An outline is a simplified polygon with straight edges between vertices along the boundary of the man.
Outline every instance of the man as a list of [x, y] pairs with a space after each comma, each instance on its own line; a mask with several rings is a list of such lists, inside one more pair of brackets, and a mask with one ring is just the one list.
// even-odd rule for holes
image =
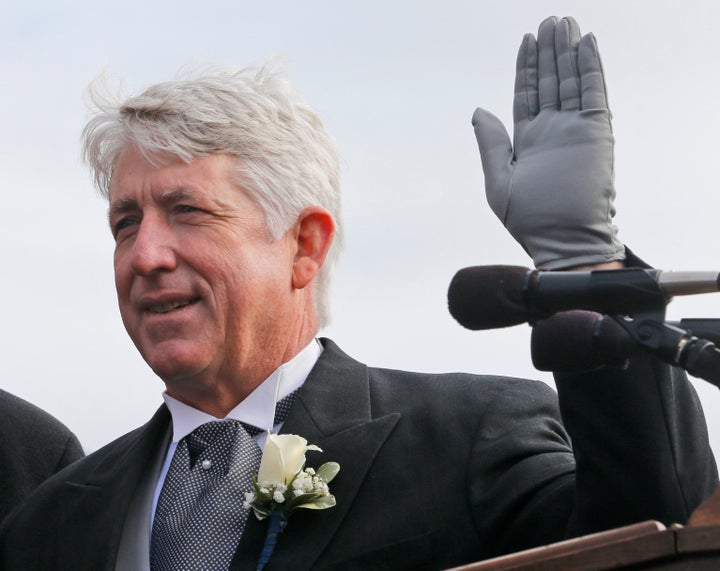
[[37, 407], [5, 391], [0, 390], [0, 463], [2, 467], [0, 474], [0, 522], [4, 519], [29, 493], [50, 476], [83, 456], [82, 448], [75, 435], [56, 419]]
[[[193, 533], [164, 534], [180, 519], [169, 515], [182, 508], [179, 471], [213, 470], [214, 461], [197, 462], [196, 435], [218, 419], [235, 419], [257, 427], [301, 435], [324, 451], [309, 459], [311, 466], [334, 460], [342, 469], [330, 486], [338, 505], [323, 511], [304, 510], [291, 518], [266, 569], [440, 569], [583, 533], [651, 518], [681, 523], [718, 482], [698, 399], [681, 373], [647, 359], [636, 359], [626, 371], [603, 369], [559, 379], [559, 399], [543, 384], [514, 379], [465, 375], [429, 375], [370, 368], [351, 359], [329, 340], [314, 340], [326, 310], [327, 276], [334, 260], [333, 239], [338, 233], [337, 159], [317, 116], [290, 93], [284, 81], [265, 69], [255, 76], [245, 73], [219, 74], [156, 86], [118, 106], [105, 106], [85, 130], [85, 153], [108, 200], [110, 224], [115, 240], [116, 287], [124, 325], [143, 357], [166, 384], [165, 403], [149, 423], [109, 445], [46, 483], [4, 527], [0, 539], [4, 569], [255, 569], [268, 527], [238, 505], [228, 506], [224, 495], [188, 516]], [[542, 221], [550, 230], [528, 224], [514, 234], [541, 263], [561, 267], [617, 263], [626, 256], [609, 221], [612, 202], [612, 141], [607, 108], [596, 94], [605, 88], [593, 39], [581, 39], [575, 21], [549, 19], [542, 24], [537, 39], [525, 38], [519, 73], [516, 122], [547, 126], [540, 138], [533, 131], [527, 172], [521, 132], [514, 157], [505, 131], [482, 112], [475, 118], [491, 202], [510, 221], [538, 180], [558, 196]], [[246, 472], [256, 470], [259, 452], [246, 429], [233, 428], [221, 448], [238, 457]], [[589, 168], [581, 193], [574, 178], [547, 166], [560, 155], [574, 168]], [[579, 218], [584, 239], [562, 250]], [[565, 149], [564, 135], [586, 134], [584, 144]], [[287, 418], [275, 417], [276, 406], [291, 397]], [[512, 169], [518, 169], [512, 200], [505, 198]], [[207, 494], [236, 484], [222, 479]], [[563, 109], [568, 93], [578, 101]], [[586, 94], [594, 110], [582, 109]], [[586, 199], [568, 200], [571, 191]]]

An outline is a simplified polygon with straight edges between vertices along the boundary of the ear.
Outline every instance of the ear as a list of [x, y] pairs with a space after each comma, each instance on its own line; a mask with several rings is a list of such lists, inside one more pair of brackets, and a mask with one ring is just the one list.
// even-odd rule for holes
[[335, 222], [330, 212], [319, 206], [311, 206], [301, 211], [295, 226], [295, 235], [297, 247], [293, 265], [292, 282], [294, 288], [301, 289], [310, 284], [322, 265], [332, 243], [335, 232]]

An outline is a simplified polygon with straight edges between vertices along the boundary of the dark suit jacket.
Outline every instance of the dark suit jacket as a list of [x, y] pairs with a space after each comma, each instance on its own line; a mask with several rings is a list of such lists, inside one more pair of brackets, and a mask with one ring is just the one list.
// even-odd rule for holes
[[[310, 466], [336, 460], [342, 469], [330, 486], [337, 500], [336, 508], [320, 511], [302, 510], [292, 516], [267, 569], [439, 569], [595, 530], [655, 517], [667, 523], [685, 521], [693, 508], [717, 486], [717, 476], [699, 403], [683, 375], [648, 360], [638, 360], [626, 371], [606, 371], [558, 380], [565, 426], [572, 432], [574, 451], [562, 422], [556, 394], [543, 383], [507, 378], [461, 374], [431, 375], [369, 368], [343, 354], [332, 342], [324, 341], [326, 349], [299, 393], [282, 431], [299, 434], [323, 449], [323, 453], [308, 453]], [[113, 570], [128, 505], [149, 461], [159, 454], [171, 419], [163, 406], [148, 424], [103, 448], [45, 483], [6, 524], [0, 534], [0, 547], [4, 569]], [[233, 569], [255, 569], [267, 525], [251, 517], [233, 563]]]
[[12, 509], [43, 481], [69, 464], [83, 456], [82, 448], [76, 437], [59, 421], [39, 408], [5, 391], [0, 390], [0, 520], [3, 520]]

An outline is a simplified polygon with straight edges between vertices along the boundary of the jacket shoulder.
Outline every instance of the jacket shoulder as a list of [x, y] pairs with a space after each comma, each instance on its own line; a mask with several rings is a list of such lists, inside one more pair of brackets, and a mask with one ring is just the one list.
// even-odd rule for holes
[[0, 478], [0, 488], [2, 492], [0, 499], [0, 519], [2, 519], [35, 488], [52, 475], [83, 456], [83, 450], [76, 436], [61, 422], [35, 405], [5, 391], [0, 390], [0, 460], [3, 468]]
[[70, 430], [57, 419], [37, 406], [4, 390], [0, 390], [0, 434], [5, 442], [8, 438], [12, 440], [35, 441], [64, 442], [70, 437], [75, 437]]
[[368, 368], [368, 375], [371, 388], [378, 401], [384, 400], [411, 403], [424, 403], [428, 406], [434, 405], [447, 410], [453, 408], [464, 409], [469, 408], [476, 414], [481, 410], [490, 409], [499, 405], [505, 409], [532, 406], [545, 406], [554, 413], [558, 407], [557, 393], [544, 382], [526, 379], [493, 375], [483, 375], [459, 372], [441, 373], [427, 373], [379, 368]]

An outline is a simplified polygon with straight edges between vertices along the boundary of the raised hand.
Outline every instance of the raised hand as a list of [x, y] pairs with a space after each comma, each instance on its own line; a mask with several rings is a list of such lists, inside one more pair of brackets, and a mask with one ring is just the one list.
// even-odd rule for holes
[[624, 247], [617, 237], [617, 229], [613, 224], [615, 194], [613, 156], [614, 144], [604, 76], [595, 38], [591, 33], [582, 37], [577, 22], [571, 18], [558, 19], [551, 16], [540, 24], [537, 40], [532, 34], [525, 35], [518, 53], [513, 111], [514, 119], [514, 145], [499, 119], [487, 111], [479, 108], [474, 113], [473, 124], [481, 155], [488, 203], [507, 229], [533, 259], [535, 266], [542, 269], [561, 269], [625, 259]]

